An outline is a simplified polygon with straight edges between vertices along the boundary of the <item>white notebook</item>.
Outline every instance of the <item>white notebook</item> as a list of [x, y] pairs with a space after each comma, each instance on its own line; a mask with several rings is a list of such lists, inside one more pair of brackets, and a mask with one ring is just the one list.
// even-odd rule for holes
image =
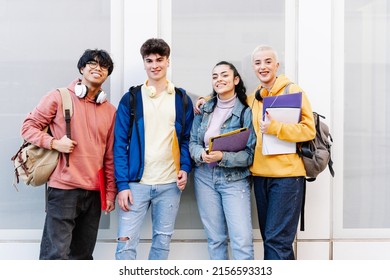
[[[296, 153], [296, 142], [290, 142], [278, 139], [275, 135], [263, 134], [262, 141], [263, 146], [262, 147], [262, 152], [264, 155], [287, 154]], [[300, 120], [301, 112], [301, 108], [276, 108], [272, 107], [267, 109], [267, 111], [274, 119], [284, 123], [298, 123]], [[265, 118], [266, 122], [268, 119], [266, 113]]]

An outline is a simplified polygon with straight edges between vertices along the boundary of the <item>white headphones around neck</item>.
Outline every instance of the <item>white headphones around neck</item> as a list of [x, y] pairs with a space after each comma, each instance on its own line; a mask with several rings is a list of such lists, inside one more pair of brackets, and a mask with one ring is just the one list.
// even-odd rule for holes
[[[75, 85], [74, 92], [75, 90], [75, 95], [80, 98], [84, 98], [87, 95], [88, 91], [88, 87], [80, 82], [79, 82]], [[94, 101], [99, 104], [103, 103], [107, 98], [107, 95], [102, 89], [96, 96]]]
[[[156, 89], [154, 86], [149, 86], [148, 84], [148, 80], [146, 80], [144, 84], [147, 91], [148, 96], [152, 98], [154, 98], [156, 95], [157, 94]], [[166, 91], [170, 94], [176, 93], [175, 92], [175, 87], [173, 83], [168, 80], [167, 81], [167, 86]]]

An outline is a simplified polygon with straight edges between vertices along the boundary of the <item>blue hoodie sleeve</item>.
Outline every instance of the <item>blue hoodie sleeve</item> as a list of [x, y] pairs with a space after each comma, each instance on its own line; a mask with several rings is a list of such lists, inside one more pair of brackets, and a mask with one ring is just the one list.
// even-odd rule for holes
[[[180, 144], [180, 169], [187, 172], [188, 175], [191, 172], [192, 168], [192, 161], [189, 150], [189, 146], [190, 134], [194, 117], [193, 104], [191, 98], [187, 95], [188, 104], [187, 105], [185, 114], [186, 116], [184, 131]], [[182, 94], [186, 94], [185, 92]]]
[[129, 143], [128, 139], [128, 135], [130, 119], [130, 113], [129, 102], [130, 94], [128, 91], [121, 99], [117, 109], [115, 125], [114, 134], [114, 157], [115, 171], [116, 183], [118, 188], [118, 192], [129, 188], [129, 159], [128, 155], [129, 151], [128, 147]]

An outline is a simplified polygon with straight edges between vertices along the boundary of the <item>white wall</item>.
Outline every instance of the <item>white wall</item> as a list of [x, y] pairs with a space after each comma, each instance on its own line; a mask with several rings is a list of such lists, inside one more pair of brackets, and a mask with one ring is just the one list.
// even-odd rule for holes
[[[387, 231], [378, 230], [360, 231], [356, 234], [348, 230], [342, 228], [342, 204], [343, 144], [342, 131], [343, 99], [343, 1], [335, 0], [287, 0], [286, 39], [286, 53], [286, 74], [297, 81], [309, 96], [313, 110], [327, 116], [326, 121], [338, 137], [333, 149], [336, 176], [333, 180], [326, 171], [318, 177], [317, 181], [307, 184], [307, 193], [305, 213], [305, 232], [298, 232], [296, 247], [298, 260], [312, 259], [321, 260], [331, 259], [338, 260], [390, 259], [390, 236]], [[166, 38], [170, 38], [170, 1], [158, 0], [130, 1], [120, 0], [111, 0], [112, 14], [111, 43], [116, 69], [111, 79], [112, 104], [117, 104], [129, 85], [143, 83], [145, 79], [141, 57], [139, 53], [139, 47], [147, 38], [162, 35]], [[0, 245], [0, 259], [36, 259], [39, 251], [40, 230], [30, 230], [28, 231], [2, 231]], [[171, 259], [207, 259], [207, 245], [204, 239], [179, 239], [172, 243]], [[114, 258], [116, 220], [112, 218], [110, 230], [99, 231], [99, 240], [97, 244], [95, 258], [106, 260]], [[140, 245], [139, 258], [145, 259], [151, 242], [145, 238]], [[262, 258], [261, 240], [256, 240], [255, 247], [257, 260]], [[369, 238], [372, 231], [383, 233], [381, 240]], [[29, 232], [30, 239], [23, 238]], [[338, 116], [337, 122], [333, 117]]]

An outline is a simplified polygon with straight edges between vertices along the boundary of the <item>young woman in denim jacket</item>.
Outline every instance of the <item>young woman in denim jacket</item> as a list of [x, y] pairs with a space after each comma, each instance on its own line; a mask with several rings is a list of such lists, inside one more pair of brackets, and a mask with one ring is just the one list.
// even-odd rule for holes
[[[213, 68], [212, 75], [213, 92], [211, 98], [201, 107], [201, 113], [195, 116], [192, 128], [189, 146], [191, 156], [195, 162], [194, 176], [195, 194], [201, 219], [207, 235], [210, 259], [217, 259], [221, 260], [228, 259], [228, 232], [230, 236], [232, 259], [254, 259], [253, 240], [251, 217], [251, 181], [249, 167], [252, 163], [254, 154], [255, 138], [252, 122], [252, 113], [246, 102], [246, 88], [235, 66], [228, 62], [222, 60]], [[250, 128], [250, 135], [245, 149], [237, 152], [212, 151], [207, 153], [209, 138], [224, 133], [238, 129], [242, 126]], [[214, 168], [208, 165], [213, 162], [218, 162]], [[239, 120], [243, 115], [243, 121]]]

